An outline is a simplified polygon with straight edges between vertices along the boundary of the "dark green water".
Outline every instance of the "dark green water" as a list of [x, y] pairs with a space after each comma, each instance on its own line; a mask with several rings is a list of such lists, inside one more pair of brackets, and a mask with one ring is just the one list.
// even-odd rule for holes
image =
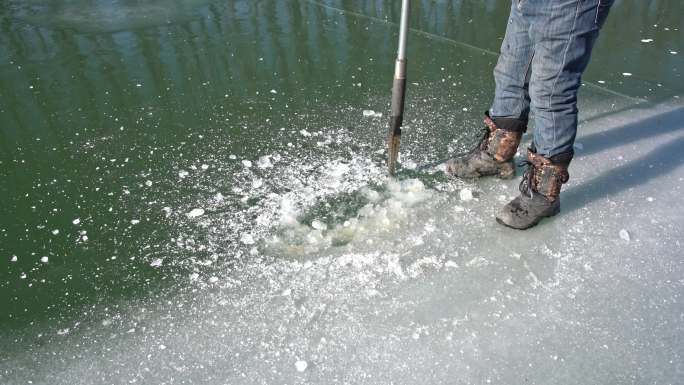
[[[201, 234], [187, 241], [188, 229], [180, 232], [166, 221], [165, 207], [175, 207], [199, 195], [234, 192], [248, 182], [234, 176], [242, 158], [254, 160], [265, 154], [280, 153], [289, 159], [361, 153], [380, 163], [375, 151], [382, 147], [386, 119], [361, 120], [363, 108], [387, 113], [399, 2], [375, 1], [236, 0], [140, 1], [0, 1], [0, 300], [0, 342], [32, 341], [41, 326], [113, 312], [120, 301], [135, 301], [177, 290], [177, 280], [188, 275], [183, 263], [190, 251], [203, 254]], [[408, 127], [402, 148], [420, 162], [435, 161], [470, 143], [468, 127], [476, 126], [493, 90], [491, 71], [504, 30], [509, 3], [502, 1], [446, 1], [415, 1], [410, 47]], [[618, 0], [602, 35], [585, 78], [596, 99], [640, 100], [656, 103], [682, 95], [684, 5], [674, 0]], [[332, 145], [322, 151], [312, 138], [302, 137], [301, 130], [331, 135]], [[249, 217], [250, 213], [236, 191], [234, 214]], [[157, 257], [178, 262], [156, 268], [149, 266]], [[227, 223], [225, 248], [230, 249], [236, 242]], [[202, 173], [203, 177], [188, 183], [182, 173]], [[220, 256], [220, 262], [230, 264], [230, 257]], [[235, 259], [250, 257], [236, 252]]]

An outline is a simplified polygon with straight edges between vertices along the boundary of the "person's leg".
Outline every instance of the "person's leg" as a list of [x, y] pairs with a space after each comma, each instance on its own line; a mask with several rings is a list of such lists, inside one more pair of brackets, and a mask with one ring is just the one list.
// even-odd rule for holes
[[513, 159], [522, 135], [526, 131], [529, 112], [530, 100], [527, 92], [530, 68], [533, 52], [529, 32], [530, 24], [518, 5], [518, 0], [513, 0], [505, 36], [501, 48], [501, 52], [494, 73], [496, 88], [494, 99], [490, 109], [485, 115], [485, 132], [479, 145], [467, 155], [446, 161], [446, 174], [462, 177], [476, 177], [494, 175], [504, 178], [512, 178], [515, 174]]
[[[513, 0], [504, 39], [501, 46], [500, 53], [494, 72], [495, 85], [496, 85], [494, 98], [489, 112], [495, 122], [500, 121], [504, 118], [518, 120], [526, 125], [530, 109], [530, 100], [528, 89], [531, 66], [534, 54], [533, 42], [530, 37], [530, 30], [531, 24], [528, 17], [523, 12], [524, 1]], [[517, 130], [521, 127], [511, 127]]]
[[568, 167], [573, 156], [573, 148], [577, 127], [577, 92], [581, 83], [581, 77], [589, 61], [592, 49], [600, 28], [608, 13], [613, 0], [521, 0], [523, 11], [528, 13], [531, 24], [530, 36], [534, 46], [529, 91], [535, 126], [533, 147], [528, 151], [528, 168], [521, 184], [521, 195], [508, 204], [497, 217], [497, 221], [508, 226], [521, 229], [533, 226], [543, 218], [558, 214], [560, 207], [560, 188], [569, 178]]

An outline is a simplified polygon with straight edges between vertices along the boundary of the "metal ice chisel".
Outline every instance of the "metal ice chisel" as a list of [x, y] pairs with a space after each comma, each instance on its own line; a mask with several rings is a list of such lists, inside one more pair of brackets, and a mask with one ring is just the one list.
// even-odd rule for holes
[[402, 0], [399, 40], [397, 56], [395, 67], [392, 92], [390, 122], [388, 140], [388, 167], [390, 175], [394, 175], [399, 151], [401, 134], [401, 128], [403, 120], [404, 105], [406, 85], [406, 50], [408, 30], [408, 20], [409, 16], [410, 0]]

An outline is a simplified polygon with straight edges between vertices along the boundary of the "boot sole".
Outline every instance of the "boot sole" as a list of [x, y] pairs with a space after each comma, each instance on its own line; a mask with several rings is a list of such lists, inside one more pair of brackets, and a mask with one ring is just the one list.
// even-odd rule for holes
[[560, 212], [559, 208], [555, 210], [551, 214], [547, 215], [540, 216], [527, 226], [523, 226], [517, 227], [510, 224], [506, 223], [498, 217], [496, 217], [496, 221], [500, 224], [509, 228], [515, 229], [518, 230], [525, 230], [535, 226], [543, 219], [546, 218], [550, 218], [556, 215]]

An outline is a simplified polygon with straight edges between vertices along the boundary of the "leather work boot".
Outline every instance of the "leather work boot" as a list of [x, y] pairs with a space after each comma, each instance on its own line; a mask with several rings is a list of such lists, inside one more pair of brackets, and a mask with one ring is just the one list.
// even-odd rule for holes
[[496, 118], [496, 123], [486, 111], [484, 121], [485, 127], [483, 131], [483, 136], [478, 145], [467, 154], [446, 161], [446, 173], [453, 176], [465, 178], [475, 178], [483, 176], [497, 176], [503, 179], [509, 179], [515, 176], [515, 167], [513, 163], [513, 158], [517, 151], [522, 135], [526, 130], [526, 121], [518, 119], [504, 118]]
[[498, 223], [516, 229], [527, 229], [537, 224], [542, 219], [546, 217], [552, 217], [560, 212], [560, 192], [562, 184], [566, 183], [569, 178], [568, 167], [573, 155], [572, 151], [547, 158], [537, 154], [533, 147], [528, 152], [528, 159], [524, 163], [528, 166], [519, 187], [520, 195], [507, 204], [496, 217]]

